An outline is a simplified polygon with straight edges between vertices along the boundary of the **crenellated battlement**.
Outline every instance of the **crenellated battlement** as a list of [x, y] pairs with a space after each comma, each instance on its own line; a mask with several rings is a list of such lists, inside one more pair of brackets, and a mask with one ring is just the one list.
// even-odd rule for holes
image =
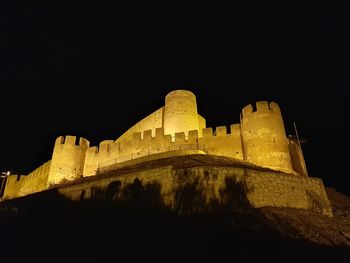
[[241, 116], [243, 119], [253, 115], [265, 114], [267, 113], [272, 114], [281, 115], [281, 112], [279, 107], [277, 103], [273, 102], [261, 101], [255, 103], [255, 110], [252, 105], [253, 104], [249, 104], [245, 106], [242, 110], [242, 114]]
[[202, 129], [202, 134], [204, 135], [200, 138], [216, 137], [231, 136], [235, 136], [240, 135], [241, 131], [241, 129], [240, 124], [231, 124], [230, 127], [230, 131], [228, 131], [226, 126], [221, 126], [215, 127], [215, 130], [212, 130], [214, 129], [210, 127]]
[[70, 181], [78, 178], [82, 176], [83, 172], [83, 168], [85, 159], [85, 155], [90, 144], [88, 140], [84, 138], [80, 137], [78, 141], [76, 136], [66, 135], [68, 136], [60, 136], [56, 139], [55, 144], [52, 155], [50, 170], [47, 181], [48, 185], [58, 184], [64, 180], [68, 180]]
[[[291, 174], [298, 172], [306, 176], [307, 172], [300, 145], [287, 140], [280, 108], [276, 102], [259, 101], [254, 104], [249, 104], [242, 108], [240, 115], [240, 122], [228, 126], [206, 127], [206, 120], [198, 114], [196, 98], [192, 92], [184, 90], [178, 90], [169, 93], [166, 97], [164, 105], [131, 127], [116, 140], [103, 140], [96, 146], [89, 147], [91, 143], [84, 138], [69, 135], [56, 138], [51, 160], [28, 175], [18, 180], [13, 176], [9, 178], [5, 197], [16, 197], [44, 190], [54, 185], [76, 180], [81, 177], [96, 176], [102, 168], [113, 169], [117, 166], [126, 166], [157, 159], [176, 156], [196, 154], [204, 154], [227, 157], [275, 170]], [[290, 196], [285, 198], [287, 203], [294, 198], [297, 186], [293, 185], [291, 191], [289, 186], [279, 189], [282, 182], [274, 186], [269, 182], [265, 196], [261, 196], [261, 190], [268, 184], [257, 184], [256, 204], [273, 205], [280, 200], [283, 193], [289, 191]], [[275, 188], [279, 194], [268, 200], [271, 190]], [[239, 175], [249, 180], [253, 177], [245, 173]], [[261, 181], [265, 177], [259, 177], [256, 181]], [[145, 175], [151, 178], [153, 174]]]
[[[160, 155], [169, 157], [176, 155], [200, 153], [216, 156], [222, 156], [244, 161], [255, 165], [289, 173], [295, 173], [292, 169], [307, 176], [306, 167], [304, 163], [300, 146], [289, 142], [286, 137], [285, 130], [280, 108], [276, 102], [259, 101], [254, 104], [249, 104], [242, 108], [240, 115], [240, 122], [228, 126], [206, 127], [206, 120], [198, 114], [196, 98], [192, 91], [178, 90], [169, 93], [165, 99], [165, 105], [141, 120], [130, 128], [116, 140], [103, 140], [96, 146], [89, 147], [91, 143], [84, 138], [69, 135], [56, 138], [51, 160], [27, 176], [25, 180], [21, 179], [17, 182], [15, 177], [8, 181], [14, 192], [13, 196], [35, 192], [66, 181], [72, 181], [82, 177], [95, 176], [99, 168], [134, 160], [133, 163], [159, 158]], [[147, 157], [143, 161], [140, 157]], [[290, 158], [293, 153], [293, 160]]]
[[111, 150], [112, 146], [112, 144], [115, 142], [112, 140], [105, 140], [101, 142], [100, 141], [99, 148], [99, 152], [101, 153], [105, 152], [109, 152]]
[[[209, 149], [212, 149], [213, 154], [232, 156], [242, 160], [242, 154], [240, 133], [240, 124], [232, 124], [230, 127], [230, 132], [228, 132], [226, 126], [219, 126], [214, 129], [212, 128], [206, 128], [202, 129], [202, 137], [199, 137], [200, 131], [196, 130], [190, 130], [187, 137], [185, 132], [178, 132], [174, 134], [174, 136], [165, 133], [163, 128], [156, 128], [154, 133], [150, 130], [146, 130], [142, 132], [137, 132], [133, 133], [129, 140], [118, 141], [108, 140], [102, 141], [97, 148], [97, 146], [89, 147], [86, 152], [84, 175], [88, 176], [95, 174], [97, 168], [99, 163], [119, 158], [133, 155], [133, 156], [146, 151], [157, 152], [169, 151], [180, 145], [199, 145]], [[222, 144], [222, 148], [215, 146]]]
[[261, 101], [255, 103], [256, 109], [255, 111], [250, 103], [242, 109], [241, 126], [242, 141], [244, 156], [244, 160], [262, 166], [287, 172], [292, 172], [291, 160], [282, 116], [278, 104], [274, 102]]
[[75, 136], [68, 135], [66, 136], [59, 136], [55, 141], [55, 146], [58, 145], [69, 145], [85, 147], [89, 147], [90, 142], [86, 139], [82, 137], [79, 138], [79, 143], [77, 143], [77, 137]]

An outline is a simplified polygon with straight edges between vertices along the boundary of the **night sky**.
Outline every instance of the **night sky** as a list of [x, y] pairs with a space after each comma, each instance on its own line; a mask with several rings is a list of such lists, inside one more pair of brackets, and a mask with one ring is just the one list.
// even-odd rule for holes
[[187, 89], [193, 91], [197, 97], [199, 113], [206, 118], [208, 127], [238, 123], [241, 108], [250, 103], [262, 100], [275, 101], [280, 105], [288, 134], [294, 134], [293, 122], [296, 122], [300, 138], [308, 140], [303, 148], [310, 176], [322, 178], [326, 185], [335, 187], [340, 191], [350, 194], [350, 177], [347, 167], [349, 160], [349, 121], [348, 106], [350, 99], [349, 60], [349, 28], [350, 24], [349, 5], [333, 0], [309, 5], [303, 1], [258, 1], [258, 5], [251, 1], [240, 1], [230, 6], [198, 5], [180, 5], [175, 2], [165, 5], [140, 4], [133, 2], [128, 6], [115, 3], [111, 4], [64, 1], [56, 4], [25, 1], [21, 3], [13, 1], [0, 8], [0, 55], [1, 106], [0, 169], [26, 174], [51, 158], [55, 137], [62, 135], [73, 135], [85, 137], [94, 145], [105, 139], [116, 139], [131, 126], [163, 105], [165, 95], [173, 89]]

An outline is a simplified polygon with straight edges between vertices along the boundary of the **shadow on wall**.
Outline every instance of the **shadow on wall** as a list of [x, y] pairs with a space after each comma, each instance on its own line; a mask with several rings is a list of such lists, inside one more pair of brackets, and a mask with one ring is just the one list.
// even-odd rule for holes
[[252, 208], [250, 203], [247, 197], [249, 191], [246, 185], [246, 184], [241, 181], [236, 181], [232, 178], [229, 177], [225, 178], [225, 187], [220, 189], [220, 194], [221, 204], [215, 209], [233, 210], [231, 211], [243, 212], [248, 210]]
[[[16, 199], [3, 202], [2, 206], [17, 207], [20, 213], [32, 212], [39, 213], [45, 213], [49, 211], [56, 212], [63, 208], [70, 207], [69, 204], [80, 203], [85, 207], [118, 207], [135, 212], [150, 211], [167, 211], [177, 215], [191, 215], [210, 212], [217, 212], [221, 213], [230, 212], [243, 212], [249, 210], [251, 207], [247, 196], [248, 192], [245, 184], [237, 181], [229, 177], [225, 179], [225, 186], [219, 189], [219, 194], [214, 198], [209, 198], [205, 189], [202, 185], [203, 181], [199, 177], [194, 177], [189, 181], [183, 181], [179, 178], [180, 183], [172, 190], [172, 197], [173, 201], [171, 205], [165, 201], [162, 195], [162, 185], [156, 181], [144, 183], [137, 177], [132, 183], [124, 184], [120, 181], [116, 181], [110, 182], [106, 188], [93, 187], [89, 189], [78, 190], [78, 199], [72, 199], [61, 194], [55, 189], [51, 189], [47, 191]], [[87, 197], [88, 192], [92, 193]]]
[[187, 182], [179, 186], [175, 191], [175, 203], [174, 205], [176, 214], [180, 215], [188, 215], [197, 213], [205, 210], [206, 198], [205, 193], [202, 188], [200, 182], [200, 178], [196, 176], [192, 182]]
[[149, 208], [147, 209], [158, 208], [162, 209], [166, 207], [165, 206], [161, 194], [161, 187], [160, 183], [156, 182], [147, 183], [143, 185], [141, 181], [137, 177], [133, 183], [125, 185], [126, 186], [122, 187], [122, 182], [118, 181], [111, 182], [108, 186], [105, 192], [105, 200], [108, 202], [114, 202], [119, 204], [125, 206], [135, 209], [140, 208]]
[[[201, 177], [195, 177], [189, 182], [182, 183], [177, 186], [174, 191], [174, 198], [173, 209], [176, 215], [191, 215], [206, 212], [229, 212], [227, 211], [243, 212], [251, 208], [250, 202], [247, 198], [248, 191], [246, 185], [229, 177], [225, 179], [225, 186], [219, 189], [219, 197], [207, 199], [207, 194], [205, 189], [202, 185]], [[120, 181], [115, 181], [110, 183], [105, 193], [106, 200], [111, 201], [118, 202], [127, 206], [135, 208], [148, 208], [171, 209], [170, 207], [166, 205], [161, 194], [161, 184], [157, 182], [148, 183], [143, 185], [137, 177], [132, 184], [128, 184], [123, 187], [123, 189]]]
[[200, 177], [195, 177], [189, 182], [185, 182], [178, 185], [174, 191], [174, 201], [171, 207], [167, 205], [161, 193], [162, 187], [160, 183], [155, 181], [144, 184], [137, 177], [133, 183], [127, 184], [123, 187], [121, 181], [115, 181], [110, 183], [105, 191], [105, 201], [111, 202], [135, 209], [150, 209], [171, 210], [178, 215], [190, 215], [208, 212], [243, 212], [249, 210], [251, 206], [247, 196], [248, 192], [245, 183], [238, 182], [231, 178], [225, 178], [225, 187], [219, 188], [219, 197], [207, 199], [207, 193], [201, 183]]

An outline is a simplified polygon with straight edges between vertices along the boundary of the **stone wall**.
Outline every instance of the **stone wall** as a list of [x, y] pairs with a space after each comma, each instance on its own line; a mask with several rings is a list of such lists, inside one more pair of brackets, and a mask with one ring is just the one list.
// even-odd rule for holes
[[230, 132], [227, 132], [226, 126], [221, 126], [217, 127], [214, 131], [210, 128], [203, 129], [203, 137], [198, 139], [198, 144], [202, 145], [208, 152], [210, 154], [220, 156], [224, 156], [234, 158], [239, 160], [243, 160], [242, 143], [241, 139], [240, 124], [231, 124], [230, 127]]
[[97, 146], [88, 148], [85, 157], [83, 176], [95, 176], [100, 163], [112, 162], [115, 160], [126, 161], [147, 155], [177, 150], [180, 150], [179, 146], [186, 150], [186, 145], [191, 149], [200, 148], [204, 148], [208, 154], [235, 158], [241, 160], [243, 159], [242, 148], [239, 124], [234, 124], [230, 126], [232, 131], [227, 133], [226, 127], [222, 126], [216, 128], [214, 132], [211, 127], [203, 129], [203, 137], [199, 138], [198, 130], [189, 131], [187, 139], [184, 132], [175, 133], [174, 139], [169, 135], [164, 134], [164, 128], [157, 128], [153, 137], [151, 130], [142, 132], [134, 133], [131, 140], [126, 140], [119, 142], [110, 140], [101, 142], [99, 149]]
[[162, 200], [162, 204], [174, 210], [182, 210], [186, 213], [191, 212], [210, 210], [216, 207], [227, 207], [231, 208], [249, 205], [256, 208], [266, 206], [300, 208], [304, 209], [317, 208], [325, 214], [331, 215], [331, 209], [322, 181], [319, 179], [274, 172], [259, 171], [245, 168], [221, 167], [196, 167], [185, 169], [174, 169], [171, 165], [157, 168], [125, 173], [114, 173], [110, 171], [111, 176], [103, 176], [108, 174], [108, 170], [101, 174], [99, 179], [91, 180], [74, 185], [60, 187], [58, 192], [73, 200], [77, 200], [94, 198], [120, 200], [124, 198], [125, 189], [132, 189], [135, 184], [144, 192], [148, 189], [158, 189], [154, 193]]
[[[229, 133], [225, 126], [216, 127], [216, 129], [206, 128], [206, 120], [198, 114], [197, 109], [196, 97], [192, 92], [184, 90], [177, 90], [169, 93], [166, 97], [164, 106], [137, 123], [116, 140], [106, 140], [101, 142], [99, 146], [89, 147], [89, 141], [81, 137], [78, 144], [75, 136], [61, 136], [56, 139], [51, 161], [48, 178], [44, 175], [28, 176], [21, 188], [22, 180], [16, 181], [10, 179], [8, 184], [11, 189], [19, 189], [19, 194], [29, 194], [42, 189], [44, 182], [49, 186], [67, 181], [71, 181], [83, 177], [94, 176], [101, 165], [107, 163], [118, 163], [145, 156], [165, 152], [172, 152], [176, 150], [193, 150], [201, 148], [210, 155], [230, 157], [239, 160], [244, 160], [255, 165], [289, 173], [298, 173], [302, 175], [308, 175], [300, 146], [286, 137], [283, 120], [279, 106], [275, 103], [262, 101], [256, 103], [256, 111], [251, 104], [242, 109], [241, 124], [231, 124]], [[43, 177], [36, 187], [38, 177]], [[309, 193], [308, 197], [314, 193]]]
[[4, 199], [8, 199], [16, 197], [24, 196], [35, 192], [39, 192], [47, 189], [48, 176], [50, 171], [51, 161], [48, 161], [42, 165], [26, 176], [12, 175], [8, 177], [3, 197]]
[[134, 125], [130, 128], [115, 141], [119, 142], [125, 140], [129, 140], [132, 138], [132, 134], [138, 132], [142, 132], [147, 130], [151, 130], [154, 137], [156, 128], [162, 128], [163, 126], [163, 107], [162, 107], [146, 117]]
[[243, 151], [244, 153], [244, 159], [259, 166], [273, 168], [271, 169], [287, 172], [292, 172], [292, 167], [288, 144], [288, 140], [286, 136], [283, 120], [279, 106], [273, 102], [260, 101], [256, 103], [256, 109], [255, 112], [251, 104], [248, 105], [242, 109], [241, 127]]

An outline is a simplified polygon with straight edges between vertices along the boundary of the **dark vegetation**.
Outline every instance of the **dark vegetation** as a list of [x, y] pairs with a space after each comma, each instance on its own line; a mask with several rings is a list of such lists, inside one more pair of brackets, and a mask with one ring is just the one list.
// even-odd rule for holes
[[[245, 196], [245, 190], [243, 186], [232, 181], [226, 182], [227, 188], [221, 191], [224, 204], [210, 203], [210, 211], [203, 209], [203, 198], [195, 182], [183, 185], [176, 194], [177, 201], [175, 209], [170, 210], [164, 205], [160, 195], [160, 186], [156, 184], [143, 184], [136, 178], [133, 183], [121, 189], [117, 181], [110, 185], [105, 194], [97, 193], [101, 198], [72, 202], [59, 195], [55, 189], [39, 194], [2, 203], [0, 213], [2, 262], [35, 262], [39, 261], [78, 262], [153, 262], [157, 261], [176, 262], [219, 262], [266, 262], [348, 262], [350, 254], [350, 246], [346, 246], [346, 237], [331, 236], [341, 228], [346, 233], [349, 220], [345, 211], [349, 211], [349, 198], [338, 193], [333, 189], [329, 189], [332, 200], [339, 203], [334, 218], [328, 218], [314, 211], [291, 209], [264, 208], [259, 210], [250, 208]], [[342, 215], [337, 214], [340, 206]]]

